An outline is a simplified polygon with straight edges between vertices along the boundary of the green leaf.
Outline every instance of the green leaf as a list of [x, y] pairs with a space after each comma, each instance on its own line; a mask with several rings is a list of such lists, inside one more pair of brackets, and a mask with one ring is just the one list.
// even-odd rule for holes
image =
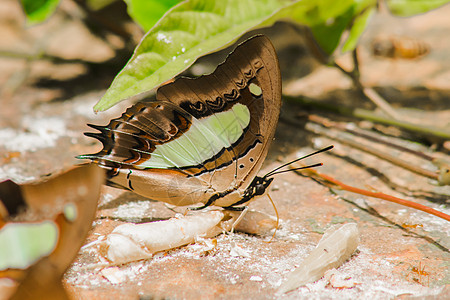
[[319, 0], [309, 1], [305, 1], [299, 1], [281, 10], [275, 17], [280, 18], [287, 18], [293, 21], [310, 27], [316, 40], [321, 47], [327, 54], [331, 54], [335, 49], [339, 43], [340, 38], [345, 29], [346, 29], [352, 18], [356, 0], [342, 0], [338, 1], [332, 0]]
[[59, 0], [20, 0], [21, 3], [26, 16], [28, 25], [31, 25], [45, 21], [56, 9], [59, 3]]
[[350, 23], [353, 18], [354, 13], [353, 11], [353, 7], [350, 7], [347, 11], [333, 19], [328, 23], [321, 23], [316, 25], [312, 25], [311, 28], [312, 32], [318, 43], [325, 52], [330, 55], [336, 49], [339, 44], [342, 33], [346, 30]]
[[386, 0], [388, 7], [392, 14], [405, 17], [412, 16], [418, 14], [424, 13], [441, 6], [450, 2], [449, 0]]
[[342, 34], [353, 24], [362, 12], [376, 5], [376, 0], [342, 0], [338, 1], [332, 0], [319, 0], [317, 1], [301, 1], [283, 9], [276, 17], [280, 16], [284, 13], [283, 17], [289, 18], [296, 22], [306, 25], [310, 27], [317, 42], [328, 55], [332, 54], [340, 43]]
[[300, 0], [296, 1], [282, 0], [229, 0], [225, 1], [187, 0], [169, 10], [163, 17], [146, 35], [135, 50], [134, 54], [125, 67], [116, 77], [104, 96], [93, 108], [97, 111], [104, 111], [122, 100], [154, 88], [177, 75], [187, 68], [199, 57], [223, 47], [235, 41], [241, 34], [254, 28], [272, 25], [275, 21], [286, 18], [311, 27], [312, 31], [320, 46], [330, 55], [339, 44], [342, 34], [352, 23], [354, 18], [358, 16], [370, 6], [374, 6], [375, 0]]
[[136, 23], [137, 23], [146, 31], [150, 30], [155, 24], [169, 9], [181, 1], [179, 0], [125, 0], [128, 8], [127, 9], [128, 13]]
[[[372, 11], [377, 1], [372, 0], [328, 1], [330, 3], [323, 3], [321, 9], [326, 9], [333, 5], [334, 15], [329, 15], [329, 19], [322, 19], [322, 23], [311, 24], [310, 26], [314, 36], [321, 47], [328, 55], [331, 55], [340, 44], [342, 35], [346, 30], [350, 29], [350, 35], [347, 47], [351, 47], [351, 43], [355, 46], [358, 39], [364, 30], [370, 17], [370, 13], [365, 14], [366, 11]], [[321, 0], [324, 2], [328, 0]]]
[[183, 2], [169, 10], [164, 16], [143, 38], [125, 68], [117, 75], [112, 84], [103, 97], [94, 107], [95, 111], [104, 111], [124, 99], [152, 89], [177, 75], [192, 64], [199, 57], [232, 43], [243, 33], [258, 26], [275, 14], [278, 10], [292, 2], [287, 0], [233, 0], [223, 1], [189, 0]]
[[349, 36], [344, 45], [343, 44], [342, 52], [351, 51], [355, 49], [357, 45], [358, 41], [360, 37], [363, 33], [367, 26], [371, 17], [375, 12], [375, 7], [368, 7], [362, 14], [355, 18], [352, 26], [349, 33]]

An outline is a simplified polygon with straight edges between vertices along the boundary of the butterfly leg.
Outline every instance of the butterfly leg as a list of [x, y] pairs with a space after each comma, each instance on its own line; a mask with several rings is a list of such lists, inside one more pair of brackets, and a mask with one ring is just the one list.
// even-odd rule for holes
[[244, 211], [247, 207], [248, 206], [243, 206], [237, 207], [233, 206], [229, 206], [227, 207], [223, 207], [224, 209], [232, 211]]
[[229, 190], [222, 192], [212, 195], [208, 200], [203, 206], [199, 207], [189, 208], [192, 210], [201, 210], [210, 206], [213, 205], [216, 200], [221, 198], [231, 193], [232, 191], [233, 190]]
[[245, 210], [246, 206], [241, 206], [237, 207], [237, 205], [243, 204], [246, 203], [252, 199], [248, 199], [248, 197], [244, 197], [239, 201], [229, 206], [223, 207], [225, 209], [235, 211], [241, 211]]
[[238, 218], [236, 219], [232, 225], [230, 232], [231, 233], [233, 233], [236, 226], [237, 226], [247, 213], [248, 211], [248, 207], [246, 206], [244, 206], [244, 208], [241, 213], [240, 213]]
[[207, 202], [202, 206], [200, 207], [195, 207], [189, 209], [195, 211], [204, 209], [210, 206], [219, 198], [220, 198], [219, 194], [214, 194], [213, 196], [209, 198]]

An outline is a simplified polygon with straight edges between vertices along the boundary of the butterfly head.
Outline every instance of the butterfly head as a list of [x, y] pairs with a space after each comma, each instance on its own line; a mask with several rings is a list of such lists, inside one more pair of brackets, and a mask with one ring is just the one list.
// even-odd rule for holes
[[279, 170], [290, 165], [298, 161], [303, 159], [317, 154], [323, 152], [327, 151], [333, 148], [333, 146], [329, 146], [312, 153], [282, 165], [274, 169], [266, 174], [262, 177], [256, 176], [248, 187], [247, 187], [241, 200], [237, 202], [230, 206], [226, 207], [228, 209], [237, 210], [241, 210], [243, 207], [237, 207], [237, 205], [245, 204], [254, 198], [260, 196], [265, 195], [268, 187], [269, 187], [273, 180], [273, 176], [279, 174], [292, 171], [309, 168], [317, 167], [322, 165], [321, 163], [295, 168], [284, 170]]
[[[266, 176], [262, 177], [256, 176], [251, 183], [247, 188], [244, 193], [241, 199], [237, 202], [232, 205], [225, 207], [226, 209], [239, 211], [243, 210], [246, 206], [237, 206], [247, 203], [255, 198], [266, 194], [267, 189], [270, 185], [274, 178], [269, 178]], [[201, 208], [208, 206], [207, 204]]]
[[288, 169], [286, 170], [279, 170], [290, 165], [298, 161], [317, 154], [323, 152], [327, 151], [333, 148], [333, 146], [329, 146], [312, 153], [302, 157], [289, 162], [278, 167], [269, 172], [262, 177], [256, 176], [246, 190], [245, 189], [244, 195], [241, 200], [230, 206], [226, 208], [231, 209], [237, 209], [236, 205], [244, 204], [256, 197], [261, 196], [266, 194], [267, 189], [273, 181], [273, 176], [279, 174], [292, 171], [309, 168], [317, 167], [322, 165], [322, 163], [315, 164], [302, 167]]
[[248, 198], [251, 199], [257, 196], [260, 196], [265, 194], [267, 189], [272, 182], [273, 178], [262, 177], [256, 176], [253, 180], [249, 187], [246, 190], [244, 194], [244, 198]]

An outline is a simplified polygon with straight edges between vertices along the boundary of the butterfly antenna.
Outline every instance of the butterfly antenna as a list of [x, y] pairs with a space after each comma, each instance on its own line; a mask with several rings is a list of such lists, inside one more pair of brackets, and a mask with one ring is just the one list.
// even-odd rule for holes
[[273, 176], [279, 174], [289, 172], [298, 170], [311, 168], [318, 167], [322, 166], [324, 164], [320, 163], [318, 163], [316, 164], [310, 165], [296, 168], [275, 172], [269, 175], [269, 176]]
[[335, 146], [331, 145], [332, 146], [329, 146], [309, 154], [284, 164], [278, 167], [267, 173], [263, 178], [267, 178], [276, 174], [278, 174], [290, 171], [308, 168], [315, 167], [322, 165], [323, 164], [317, 164], [299, 168], [294, 169], [290, 170], [286, 170], [277, 172], [278, 170], [282, 168], [290, 165], [296, 162], [311, 156], [330, 150]]

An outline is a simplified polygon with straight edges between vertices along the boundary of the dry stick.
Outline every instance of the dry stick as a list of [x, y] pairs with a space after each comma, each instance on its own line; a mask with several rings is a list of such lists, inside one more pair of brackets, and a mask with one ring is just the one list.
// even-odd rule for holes
[[361, 75], [359, 67], [358, 53], [357, 50], [357, 46], [352, 52], [352, 59], [354, 68], [352, 73], [347, 73], [347, 75], [351, 77], [356, 87], [360, 89], [366, 97], [374, 103], [389, 116], [401, 121], [402, 118], [391, 106], [386, 100], [373, 89], [369, 87], [364, 86], [361, 81]]
[[354, 69], [352, 73], [349, 73], [346, 75], [351, 76], [356, 87], [360, 89], [366, 97], [374, 103], [389, 116], [401, 121], [402, 118], [392, 107], [386, 100], [373, 89], [369, 87], [364, 86], [361, 81], [361, 75], [359, 67], [358, 52], [357, 53], [358, 48], [356, 46], [352, 53], [352, 58]]
[[[307, 174], [312, 177], [318, 180], [327, 186], [331, 188], [337, 188], [351, 192], [367, 196], [381, 199], [392, 202], [426, 212], [427, 213], [434, 215], [450, 222], [450, 216], [444, 213], [431, 208], [424, 205], [403, 199], [392, 196], [379, 192], [373, 192], [366, 190], [350, 186], [343, 183], [339, 181], [328, 175], [317, 172], [316, 170], [309, 169], [306, 171], [294, 171], [303, 175]], [[294, 168], [299, 166], [292, 166], [291, 164], [290, 168]]]
[[[427, 170], [417, 166], [412, 165], [411, 163], [398, 158], [391, 155], [357, 142], [353, 140], [342, 137], [325, 132], [321, 131], [320, 133], [326, 135], [331, 138], [355, 148], [370, 154], [387, 161], [398, 166], [415, 173], [432, 179], [437, 180], [439, 175], [435, 172]], [[315, 118], [315, 116], [309, 116], [309, 119], [314, 122], [322, 124], [319, 118]]]
[[[400, 115], [394, 110], [386, 100], [379, 95], [376, 91], [371, 88], [364, 87], [360, 80], [360, 73], [357, 49], [357, 46], [352, 52], [353, 70], [349, 71], [346, 70], [342, 67], [334, 60], [330, 63], [337, 68], [350, 78], [357, 89], [358, 89], [370, 100], [374, 103], [389, 116], [392, 118], [399, 120], [401, 119]], [[329, 55], [325, 53], [321, 47], [319, 46], [314, 38], [314, 36], [310, 30], [304, 31], [298, 33], [306, 38], [306, 42], [314, 57], [324, 64], [330, 64]], [[294, 28], [298, 30], [298, 27], [294, 27]]]
[[395, 111], [386, 100], [379, 95], [376, 91], [371, 88], [365, 87], [359, 82], [359, 79], [355, 79], [352, 74], [354, 73], [347, 71], [335, 62], [334, 61], [334, 66], [350, 77], [353, 81], [355, 85], [363, 94], [383, 111], [387, 115], [397, 120], [401, 120], [401, 116], [397, 113]]
[[404, 118], [399, 114], [398, 114], [382, 96], [372, 88], [368, 87], [363, 87], [362, 90], [363, 94], [373, 102], [382, 110], [389, 116], [393, 117], [397, 120], [401, 120]]
[[423, 152], [411, 149], [399, 144], [394, 143], [373, 135], [361, 130], [357, 130], [348, 128], [345, 124], [339, 122], [335, 122], [323, 117], [316, 115], [311, 114], [308, 117], [310, 121], [321, 124], [325, 127], [330, 128], [330, 127], [353, 134], [353, 135], [361, 137], [371, 141], [389, 146], [398, 150], [412, 154], [421, 158], [429, 161], [433, 161], [435, 159], [430, 155], [426, 154]]
[[292, 101], [306, 106], [315, 107], [343, 115], [362, 119], [371, 121], [382, 124], [396, 126], [405, 130], [426, 136], [447, 140], [450, 140], [450, 130], [446, 129], [443, 129], [431, 126], [420, 125], [385, 117], [371, 111], [365, 110], [366, 109], [348, 107], [340, 105], [335, 105], [328, 103], [326, 103], [304, 97], [294, 97], [283, 95], [283, 98], [288, 101]]
[[389, 116], [397, 120], [401, 120], [401, 116], [391, 107], [389, 103], [374, 90], [371, 88], [366, 87], [361, 83], [360, 78], [359, 65], [357, 53], [357, 48], [355, 48], [352, 53], [353, 67], [353, 71], [348, 71], [341, 67], [335, 60], [333, 63], [334, 66], [340, 70], [346, 75], [351, 78], [356, 88], [357, 88], [370, 100], [375, 104], [384, 112]]

